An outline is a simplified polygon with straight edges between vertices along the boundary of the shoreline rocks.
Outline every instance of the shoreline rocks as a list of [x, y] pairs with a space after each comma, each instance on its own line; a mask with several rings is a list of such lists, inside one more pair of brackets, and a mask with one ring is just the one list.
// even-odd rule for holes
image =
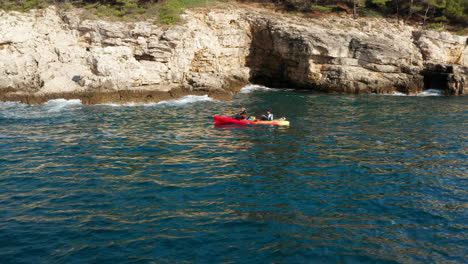
[[219, 98], [228, 99], [249, 82], [275, 87], [292, 87], [336, 93], [382, 93], [401, 92], [412, 94], [434, 88], [443, 89], [447, 95], [465, 95], [468, 90], [468, 58], [467, 37], [455, 36], [445, 33], [422, 30], [406, 25], [383, 19], [354, 19], [335, 17], [317, 19], [293, 17], [247, 7], [228, 6], [221, 8], [188, 10], [184, 15], [185, 24], [171, 26], [155, 25], [150, 22], [111, 22], [96, 20], [80, 20], [80, 10], [76, 9], [63, 13], [53, 7], [42, 10], [33, 10], [28, 13], [0, 12], [0, 100], [17, 100], [28, 103], [41, 102], [46, 99], [62, 98], [79, 99], [88, 104], [101, 103], [105, 100], [124, 102], [132, 101], [143, 102], [163, 100], [189, 94], [209, 94]]
[[181, 89], [174, 89], [170, 91], [146, 90], [127, 90], [107, 91], [77, 92], [49, 93], [45, 94], [41, 93], [20, 94], [16, 93], [6, 93], [0, 94], [0, 101], [8, 101], [19, 102], [27, 104], [43, 104], [50, 100], [59, 99], [64, 99], [68, 100], [75, 99], [79, 99], [85, 105], [90, 105], [108, 103], [124, 104], [129, 103], [145, 104], [177, 99], [187, 95], [207, 95], [214, 99], [223, 101], [232, 99], [232, 93], [209, 91], [188, 91]]

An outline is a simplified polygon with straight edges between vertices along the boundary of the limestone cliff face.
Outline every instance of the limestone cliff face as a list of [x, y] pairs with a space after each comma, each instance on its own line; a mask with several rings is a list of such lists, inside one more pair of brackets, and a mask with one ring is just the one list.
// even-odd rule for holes
[[249, 17], [253, 29], [252, 52], [249, 56], [248, 65], [251, 69], [253, 80], [271, 86], [296, 86], [330, 92], [349, 93], [389, 93], [394, 92], [417, 93], [430, 88], [444, 89], [447, 94], [462, 94], [467, 92], [467, 67], [468, 59], [467, 38], [443, 33], [419, 30], [401, 23], [393, 23], [380, 19], [368, 19], [354, 20], [338, 18], [298, 20], [291, 18], [276, 19], [254, 15]]
[[155, 25], [149, 22], [122, 23], [79, 19], [79, 10], [60, 12], [53, 8], [32, 11], [25, 14], [0, 11], [0, 100], [15, 100], [22, 96], [51, 97], [86, 97], [88, 103], [121, 100], [148, 101], [184, 94], [208, 93], [214, 95], [229, 95], [237, 91], [249, 81], [272, 86], [297, 87], [331, 92], [354, 93], [387, 93], [395, 91], [414, 93], [430, 88], [444, 89], [449, 94], [463, 94], [467, 92], [467, 67], [468, 59], [467, 38], [429, 31], [422, 31], [412, 27], [379, 19], [352, 20], [342, 18], [308, 19], [276, 14], [257, 9], [228, 6], [209, 10], [191, 10], [184, 15], [185, 23], [174, 26]]
[[240, 19], [240, 12], [218, 14], [202, 12], [186, 14], [187, 23], [175, 26], [159, 26], [148, 22], [126, 23], [86, 20], [81, 22], [77, 11], [60, 14], [53, 8], [23, 14], [15, 13], [0, 13], [0, 44], [0, 90], [7, 91], [10, 95], [25, 94], [47, 95], [56, 94], [62, 96], [71, 93], [82, 95], [90, 94], [101, 98], [104, 92], [112, 96], [109, 100], [121, 99], [122, 95], [127, 96], [131, 94], [151, 100], [155, 92], [174, 92], [178, 94], [200, 92], [218, 94], [228, 94], [239, 89], [249, 81], [249, 70], [245, 65], [245, 59], [249, 51], [250, 36], [248, 21]]

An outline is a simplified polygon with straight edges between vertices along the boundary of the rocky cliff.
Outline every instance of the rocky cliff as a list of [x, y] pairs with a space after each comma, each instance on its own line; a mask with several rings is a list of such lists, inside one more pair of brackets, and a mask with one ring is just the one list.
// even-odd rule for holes
[[448, 94], [465, 94], [468, 90], [468, 58], [467, 37], [454, 36], [449, 34], [422, 30], [406, 25], [382, 19], [316, 18], [301, 18], [248, 7], [223, 6], [223, 8], [195, 9], [187, 12], [184, 16], [185, 23], [173, 26], [156, 25], [150, 22], [111, 22], [80, 19], [80, 9], [65, 12], [52, 8], [22, 13], [0, 11], [0, 100], [19, 100], [30, 103], [40, 102], [52, 98], [79, 98], [90, 104], [106, 101], [132, 101], [145, 102], [171, 98], [186, 94], [207, 94], [219, 98], [227, 98], [249, 82], [278, 87], [295, 87], [341, 93], [387, 93], [396, 92], [415, 93], [432, 88], [442, 89]]

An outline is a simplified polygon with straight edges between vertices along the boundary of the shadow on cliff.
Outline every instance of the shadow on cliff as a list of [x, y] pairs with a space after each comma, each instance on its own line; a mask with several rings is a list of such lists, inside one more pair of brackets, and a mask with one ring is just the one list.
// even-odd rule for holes
[[250, 77], [249, 82], [275, 88], [305, 88], [296, 82], [291, 80], [289, 76], [292, 64], [297, 64], [297, 62], [292, 59], [287, 59], [282, 56], [275, 50], [274, 41], [275, 38], [272, 35], [272, 31], [267, 22], [266, 24], [252, 25], [251, 35], [252, 39], [249, 55], [246, 59], [246, 66], [250, 68]]

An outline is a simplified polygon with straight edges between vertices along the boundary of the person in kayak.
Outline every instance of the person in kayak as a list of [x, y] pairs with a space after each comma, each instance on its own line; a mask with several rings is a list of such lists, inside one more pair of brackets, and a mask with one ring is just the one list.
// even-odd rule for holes
[[247, 119], [247, 112], [245, 107], [242, 107], [240, 112], [234, 117], [237, 119]]
[[261, 116], [261, 120], [266, 121], [272, 121], [274, 119], [273, 115], [269, 109], [267, 112], [267, 115], [263, 115]]

